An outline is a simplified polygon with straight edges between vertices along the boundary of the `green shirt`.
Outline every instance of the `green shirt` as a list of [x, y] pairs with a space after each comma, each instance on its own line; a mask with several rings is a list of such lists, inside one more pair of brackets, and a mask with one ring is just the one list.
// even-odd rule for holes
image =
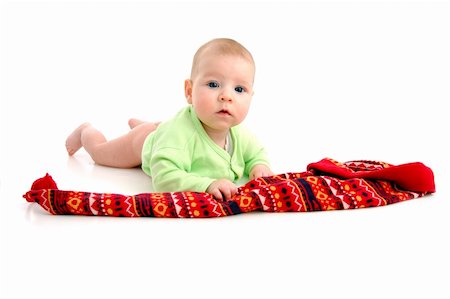
[[184, 191], [205, 192], [210, 184], [215, 180], [223, 178], [233, 181], [239, 180], [243, 175], [248, 176], [252, 168], [259, 163], [269, 166], [265, 150], [249, 132], [240, 126], [233, 127], [230, 131], [233, 149], [232, 155], [212, 141], [205, 131], [191, 106], [190, 105], [176, 114], [174, 118], [159, 125], [156, 131], [152, 132], [145, 140], [142, 153], [142, 168], [152, 179], [155, 192], [167, 192]]

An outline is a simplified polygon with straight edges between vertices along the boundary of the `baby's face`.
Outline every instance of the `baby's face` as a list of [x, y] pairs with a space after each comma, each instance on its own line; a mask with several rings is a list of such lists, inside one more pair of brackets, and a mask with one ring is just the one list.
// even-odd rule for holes
[[246, 59], [239, 56], [206, 54], [199, 63], [197, 72], [192, 79], [191, 83], [192, 90], [191, 94], [186, 94], [188, 102], [193, 106], [198, 117], [202, 123], [207, 133], [216, 132], [214, 133], [227, 132], [232, 127], [242, 122], [245, 118], [248, 112], [253, 93], [253, 84], [255, 68], [253, 64]]

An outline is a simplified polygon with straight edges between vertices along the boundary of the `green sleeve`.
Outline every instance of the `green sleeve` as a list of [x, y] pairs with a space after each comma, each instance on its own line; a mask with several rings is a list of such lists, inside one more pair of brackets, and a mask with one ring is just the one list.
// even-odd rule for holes
[[166, 148], [160, 148], [153, 156], [150, 162], [151, 168], [153, 185], [156, 192], [171, 192], [182, 191], [205, 192], [208, 187], [215, 179], [200, 176], [196, 174], [190, 173], [191, 165], [192, 162], [188, 154], [184, 151], [178, 149]]
[[241, 136], [241, 143], [246, 146], [243, 150], [243, 156], [245, 164], [244, 175], [248, 176], [254, 166], [262, 164], [270, 167], [270, 166], [265, 148], [261, 144], [254, 135], [243, 129]]

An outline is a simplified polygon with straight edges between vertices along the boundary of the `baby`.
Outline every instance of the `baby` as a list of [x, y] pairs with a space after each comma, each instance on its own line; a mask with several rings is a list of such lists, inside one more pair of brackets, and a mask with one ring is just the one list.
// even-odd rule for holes
[[239, 43], [231, 39], [220, 38], [211, 40], [199, 48], [194, 57], [190, 79], [186, 79], [184, 84], [185, 96], [189, 105], [177, 113], [173, 119], [160, 123], [151, 123], [133, 119], [129, 121], [130, 130], [126, 135], [107, 141], [103, 134], [87, 122], [80, 126], [66, 139], [66, 148], [70, 156], [75, 154], [82, 146], [97, 164], [114, 167], [127, 168], [141, 166], [144, 172], [152, 177], [155, 192], [170, 192], [181, 191], [208, 192], [219, 200], [229, 200], [237, 191], [237, 186], [233, 183], [244, 175], [248, 175], [250, 179], [272, 175], [264, 149], [251, 134], [239, 125], [245, 118], [248, 112], [253, 94], [255, 66], [251, 53]]

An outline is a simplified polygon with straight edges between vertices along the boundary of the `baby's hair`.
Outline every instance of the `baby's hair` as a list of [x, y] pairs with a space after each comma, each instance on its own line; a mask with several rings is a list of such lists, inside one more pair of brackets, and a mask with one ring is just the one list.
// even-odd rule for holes
[[212, 51], [217, 54], [222, 55], [234, 55], [239, 56], [247, 60], [254, 66], [255, 64], [253, 58], [251, 54], [243, 45], [236, 41], [232, 39], [226, 38], [218, 38], [210, 41], [201, 46], [194, 55], [191, 72], [191, 80], [197, 71], [198, 65], [202, 55], [207, 51]]

